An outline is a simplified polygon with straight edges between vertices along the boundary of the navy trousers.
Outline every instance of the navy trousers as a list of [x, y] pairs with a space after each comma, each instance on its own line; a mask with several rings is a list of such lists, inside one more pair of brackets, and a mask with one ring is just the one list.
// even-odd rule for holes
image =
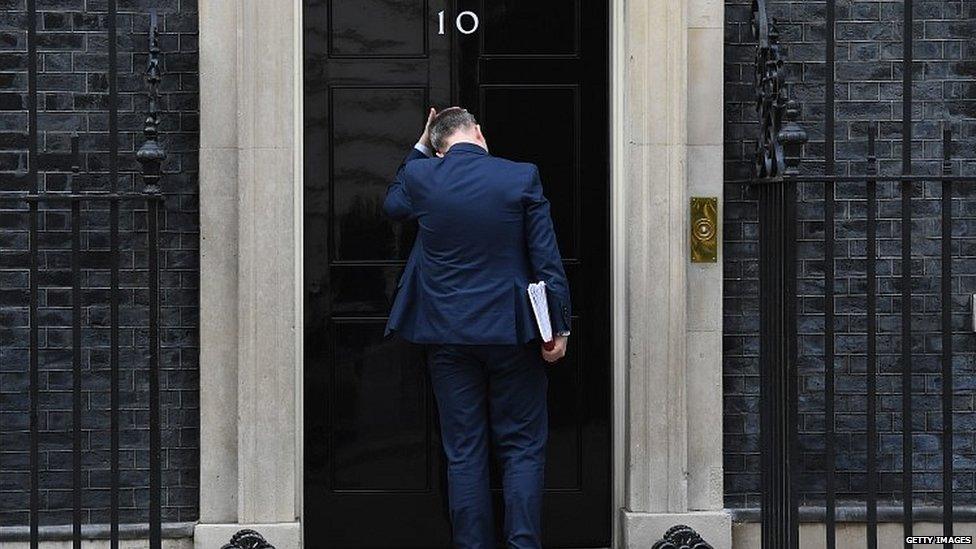
[[448, 497], [454, 546], [459, 549], [495, 549], [494, 523], [489, 485], [489, 443], [494, 446], [503, 470], [504, 532], [506, 546], [511, 549], [541, 549], [541, 516], [548, 423], [547, 400], [548, 373], [537, 341], [524, 345], [431, 345], [427, 347], [429, 372], [438, 408], [444, 451], [447, 459]]

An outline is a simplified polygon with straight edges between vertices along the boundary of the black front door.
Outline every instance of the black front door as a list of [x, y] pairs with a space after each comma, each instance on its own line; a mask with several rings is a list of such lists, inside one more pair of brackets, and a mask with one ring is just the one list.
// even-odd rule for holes
[[[381, 210], [387, 184], [420, 131], [427, 106], [464, 105], [478, 116], [494, 155], [539, 164], [572, 290], [574, 305], [573, 334], [567, 359], [550, 368], [550, 428], [544, 524], [547, 547], [608, 547], [611, 527], [610, 428], [610, 326], [608, 117], [608, 3], [571, 0], [305, 0], [305, 30], [305, 492], [303, 517], [306, 547], [449, 547], [450, 539], [443, 463], [434, 401], [426, 377], [422, 349], [381, 337], [392, 293], [411, 246], [416, 228], [387, 221]], [[496, 514], [500, 524], [503, 512], [498, 492]], [[497, 469], [492, 472], [496, 493], [500, 488]]]

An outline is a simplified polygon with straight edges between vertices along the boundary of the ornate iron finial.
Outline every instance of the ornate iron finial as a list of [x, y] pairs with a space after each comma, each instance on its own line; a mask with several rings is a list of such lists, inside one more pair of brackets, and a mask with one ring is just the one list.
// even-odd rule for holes
[[265, 540], [262, 535], [255, 531], [250, 529], [243, 529], [233, 535], [229, 543], [224, 545], [221, 549], [275, 549], [272, 545]]
[[789, 98], [789, 91], [785, 83], [784, 55], [779, 42], [780, 35], [776, 20], [768, 18], [765, 0], [753, 0], [752, 9], [752, 33], [757, 42], [756, 53], [756, 72], [755, 76], [756, 108], [760, 124], [760, 130], [754, 162], [755, 175], [759, 178], [773, 178], [786, 174], [798, 173], [800, 157], [799, 150], [789, 160], [794, 163], [788, 167], [788, 151], [784, 150], [785, 143], [781, 140], [784, 117], [789, 118], [788, 106], [792, 103], [795, 117], [788, 122], [790, 137], [799, 137], [802, 131], [804, 143], [807, 136], [797, 122], [799, 115], [799, 106]]
[[144, 192], [148, 194], [157, 194], [161, 192], [159, 184], [161, 173], [161, 164], [167, 155], [158, 142], [159, 110], [159, 85], [161, 81], [159, 33], [157, 14], [153, 9], [150, 13], [149, 46], [149, 57], [146, 73], [146, 81], [148, 89], [148, 114], [146, 119], [144, 131], [145, 141], [137, 152], [136, 158], [142, 164], [143, 172]]
[[713, 549], [711, 545], [704, 541], [698, 533], [693, 529], [685, 525], [676, 525], [668, 530], [665, 534], [664, 538], [655, 543], [652, 549]]
[[785, 114], [786, 123], [781, 128], [777, 134], [778, 141], [782, 144], [785, 157], [785, 169], [784, 174], [791, 175], [795, 175], [799, 173], [800, 156], [803, 145], [807, 142], [808, 138], [806, 131], [797, 123], [800, 114], [799, 105], [791, 98], [786, 105]]

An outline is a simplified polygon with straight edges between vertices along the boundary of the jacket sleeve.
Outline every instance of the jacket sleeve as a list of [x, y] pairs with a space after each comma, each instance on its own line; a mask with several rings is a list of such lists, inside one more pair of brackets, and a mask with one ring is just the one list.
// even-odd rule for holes
[[525, 235], [531, 265], [535, 279], [546, 283], [551, 322], [554, 333], [570, 331], [571, 305], [570, 292], [556, 238], [550, 213], [550, 203], [544, 195], [538, 168], [533, 165], [531, 179], [523, 197]]
[[386, 215], [395, 220], [400, 221], [412, 219], [416, 217], [409, 194], [406, 188], [405, 171], [406, 165], [411, 161], [428, 157], [416, 148], [412, 148], [411, 150], [401, 163], [393, 182], [388, 186], [386, 198], [384, 204], [384, 211]]

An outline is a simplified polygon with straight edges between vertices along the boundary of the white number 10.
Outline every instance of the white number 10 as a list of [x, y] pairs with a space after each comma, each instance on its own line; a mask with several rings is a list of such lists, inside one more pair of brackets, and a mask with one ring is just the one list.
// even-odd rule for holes
[[[455, 20], [455, 25], [458, 31], [467, 35], [472, 34], [477, 31], [480, 24], [477, 14], [471, 11], [464, 11], [459, 13]], [[439, 35], [445, 35], [445, 13], [443, 10], [438, 12], [439, 24]], [[470, 28], [465, 28], [463, 19], [468, 16], [471, 20], [471, 24]]]

